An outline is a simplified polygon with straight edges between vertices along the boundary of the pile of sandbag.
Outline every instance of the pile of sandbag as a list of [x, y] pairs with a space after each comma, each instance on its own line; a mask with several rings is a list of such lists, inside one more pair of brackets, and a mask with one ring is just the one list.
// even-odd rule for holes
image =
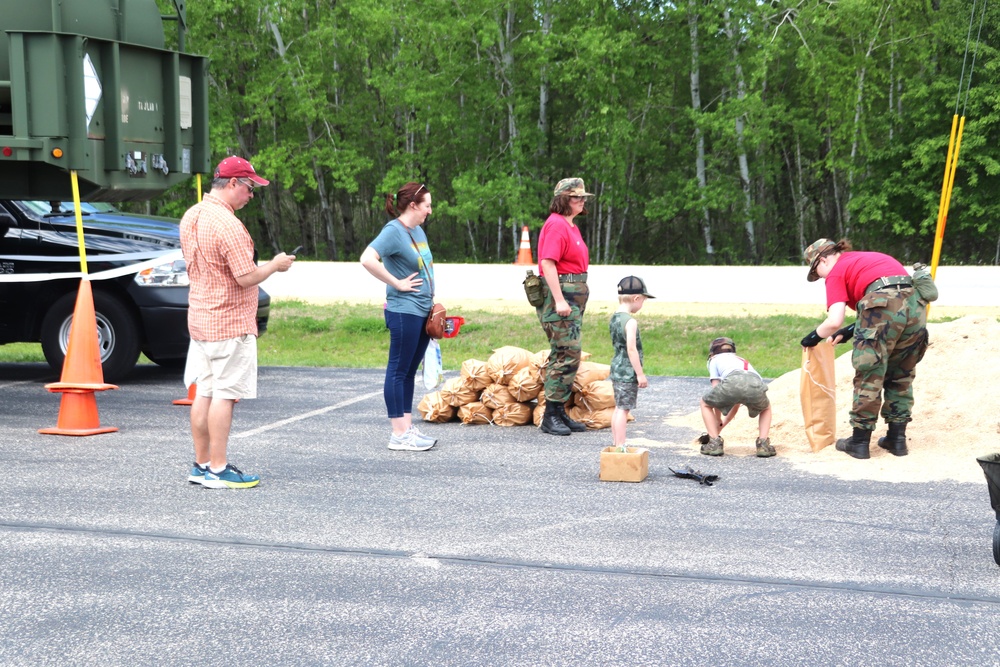
[[[471, 358], [462, 363], [460, 376], [445, 381], [440, 390], [426, 394], [417, 407], [425, 421], [445, 422], [457, 419], [466, 424], [494, 424], [499, 426], [538, 425], [544, 413], [545, 399], [543, 389], [544, 371], [550, 350], [533, 353], [515, 346], [505, 346], [495, 350], [486, 362]], [[570, 418], [584, 423], [591, 429], [609, 428], [614, 408], [614, 399], [611, 381], [607, 379], [611, 366], [583, 360], [579, 367], [566, 408]]]

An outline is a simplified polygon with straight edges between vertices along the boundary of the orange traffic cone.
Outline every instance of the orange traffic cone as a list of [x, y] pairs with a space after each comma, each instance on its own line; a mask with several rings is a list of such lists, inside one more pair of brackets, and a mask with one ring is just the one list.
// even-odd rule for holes
[[94, 392], [119, 388], [115, 385], [105, 383], [101, 366], [96, 317], [91, 284], [85, 276], [81, 281], [70, 330], [68, 346], [60, 382], [44, 385], [50, 392], [63, 394], [56, 428], [39, 429], [38, 433], [78, 436], [82, 436], [119, 431], [116, 427], [101, 427]]
[[193, 404], [196, 393], [197, 385], [193, 381], [189, 388], [186, 398], [178, 399], [172, 401], [172, 405], [190, 406]]
[[519, 250], [515, 265], [534, 265], [534, 261], [532, 259], [532, 255], [530, 241], [529, 230], [527, 226], [523, 226]]

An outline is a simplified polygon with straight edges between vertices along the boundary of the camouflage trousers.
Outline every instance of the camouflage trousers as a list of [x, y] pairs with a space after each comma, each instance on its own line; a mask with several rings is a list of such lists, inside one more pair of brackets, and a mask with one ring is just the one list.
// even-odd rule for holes
[[564, 318], [556, 312], [553, 296], [543, 280], [544, 303], [535, 310], [550, 344], [550, 352], [548, 360], [541, 370], [541, 374], [544, 379], [544, 392], [546, 400], [558, 403], [565, 403], [570, 397], [572, 385], [581, 361], [582, 342], [581, 338], [582, 322], [589, 294], [589, 289], [586, 283], [561, 283], [560, 286], [564, 297], [570, 306], [572, 312]]
[[910, 421], [913, 402], [912, 384], [916, 366], [925, 354], [929, 341], [926, 325], [926, 310], [913, 287], [901, 288], [889, 287], [867, 293], [858, 303], [858, 314], [853, 343], [852, 364], [855, 370], [853, 403], [850, 413], [850, 422], [853, 428], [875, 430], [880, 412], [886, 423], [906, 423]]

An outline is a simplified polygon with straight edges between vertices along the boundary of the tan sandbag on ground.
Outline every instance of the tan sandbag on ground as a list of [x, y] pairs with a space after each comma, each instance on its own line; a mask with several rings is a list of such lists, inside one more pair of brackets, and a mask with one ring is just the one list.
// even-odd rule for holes
[[463, 405], [458, 408], [458, 415], [463, 424], [487, 424], [492, 422], [492, 417], [493, 411], [485, 406], [479, 401], [474, 402]]
[[477, 392], [482, 390], [492, 382], [487, 369], [487, 362], [475, 359], [468, 359], [462, 363], [460, 371], [460, 377], [470, 389]]
[[445, 402], [454, 407], [458, 407], [477, 400], [479, 392], [470, 388], [461, 377], [447, 379], [439, 392]]
[[548, 359], [550, 353], [550, 349], [544, 349], [530, 355], [529, 362], [529, 366], [538, 371], [544, 366]]
[[590, 411], [594, 411], [610, 407], [615, 408], [614, 392], [611, 380], [599, 380], [590, 383], [581, 388], [581, 390], [574, 395], [574, 400], [575, 404]]
[[543, 418], [545, 409], [544, 406], [544, 395], [540, 395], [540, 399], [533, 409], [532, 414], [532, 422], [536, 427], [540, 425]]
[[580, 363], [575, 379], [572, 386], [572, 392], [580, 392], [583, 387], [590, 383], [595, 381], [606, 380], [610, 374], [610, 365], [586, 361]]
[[492, 416], [493, 420], [493, 424], [504, 427], [525, 425], [532, 421], [533, 409], [533, 404], [517, 402], [513, 402], [499, 407], [495, 409]]
[[574, 406], [567, 409], [567, 413], [571, 419], [585, 424], [588, 429], [596, 430], [597, 429], [609, 428], [611, 424], [611, 419], [614, 408], [591, 411], [579, 406]]
[[529, 365], [515, 373], [511, 378], [507, 388], [515, 399], [520, 402], [526, 402], [536, 398], [541, 390], [543, 386], [538, 374], [538, 370]]
[[510, 378], [519, 370], [530, 363], [531, 353], [525, 349], [514, 346], [504, 346], [496, 349], [487, 361], [487, 369], [493, 382], [505, 385], [509, 383]]
[[424, 421], [442, 423], [452, 420], [455, 416], [456, 412], [455, 408], [446, 402], [441, 395], [440, 391], [425, 394], [418, 405], [418, 411], [422, 416]]
[[496, 383], [488, 386], [481, 394], [479, 400], [488, 408], [495, 410], [501, 406], [517, 402], [506, 386]]
[[835, 350], [833, 345], [825, 340], [811, 348], [803, 348], [800, 381], [800, 394], [802, 411], [807, 439], [813, 452], [817, 452], [835, 442], [836, 428], [836, 411]]

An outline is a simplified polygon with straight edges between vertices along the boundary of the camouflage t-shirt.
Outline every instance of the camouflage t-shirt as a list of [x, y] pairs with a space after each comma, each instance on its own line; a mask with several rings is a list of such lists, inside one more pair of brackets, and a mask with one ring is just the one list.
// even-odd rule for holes
[[[637, 377], [628, 356], [626, 325], [633, 318], [631, 314], [626, 312], [615, 312], [610, 319], [609, 328], [614, 348], [614, 355], [612, 359], [609, 379], [616, 382], [637, 382]], [[640, 335], [637, 327], [636, 332], [636, 346], [641, 364], [643, 361], [643, 350]]]

